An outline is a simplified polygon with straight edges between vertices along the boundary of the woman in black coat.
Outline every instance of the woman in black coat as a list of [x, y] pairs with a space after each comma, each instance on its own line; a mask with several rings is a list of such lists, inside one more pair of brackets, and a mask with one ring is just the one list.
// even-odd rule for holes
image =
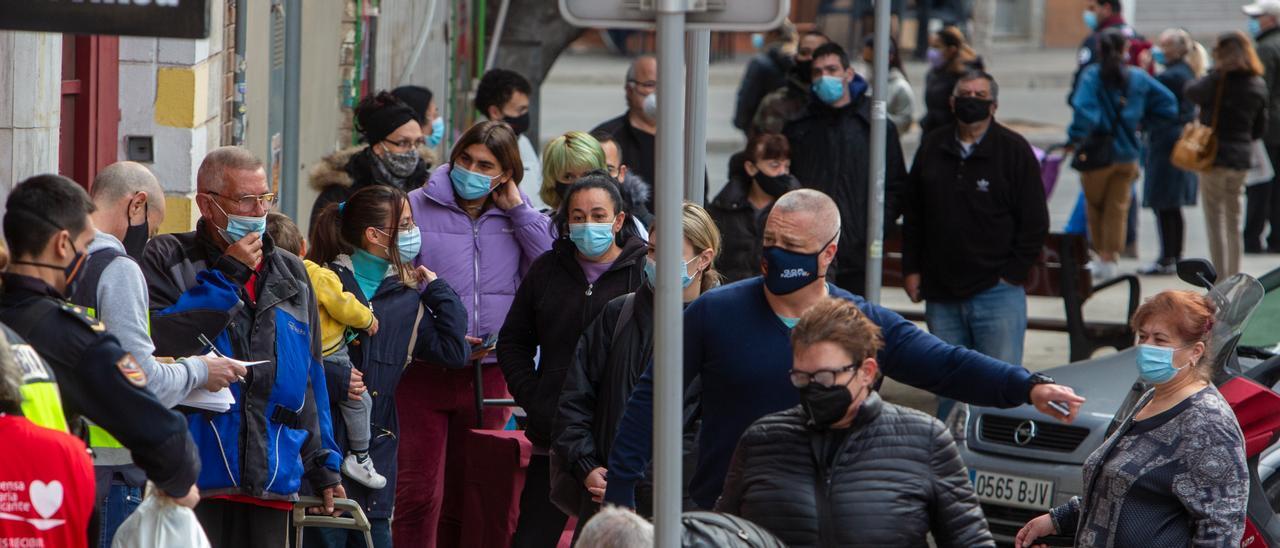
[[920, 412], [882, 401], [874, 389], [880, 374], [875, 356], [883, 344], [878, 327], [851, 301], [829, 297], [807, 311], [791, 333], [794, 361], [789, 378], [800, 394], [801, 405], [758, 419], [740, 438], [715, 510], [740, 516], [762, 526], [790, 547], [827, 546], [855, 547], [926, 546], [930, 532], [937, 547], [995, 546], [951, 434], [940, 421]]
[[[651, 242], [647, 252], [646, 282], [636, 292], [613, 299], [583, 335], [577, 347], [576, 357], [566, 376], [554, 425], [553, 451], [561, 469], [572, 476], [577, 488], [579, 529], [599, 509], [598, 502], [606, 487], [607, 471], [605, 467], [618, 424], [633, 387], [653, 359], [653, 266], [657, 252]], [[684, 275], [683, 302], [688, 303], [720, 284], [720, 277], [713, 265], [722, 240], [716, 226], [704, 208], [686, 202], [683, 207]], [[555, 502], [560, 506], [572, 506], [572, 496]]]
[[717, 268], [728, 283], [760, 275], [763, 225], [774, 203], [782, 194], [800, 187], [799, 183], [790, 173], [790, 148], [786, 137], [779, 134], [762, 133], [753, 136], [743, 151], [732, 156], [730, 160], [730, 180], [708, 207], [708, 211], [719, 228], [723, 242], [723, 249], [717, 261]]
[[1185, 97], [1183, 91], [1187, 84], [1203, 73], [1204, 60], [1189, 34], [1182, 29], [1168, 29], [1161, 34], [1157, 48], [1152, 51], [1153, 61], [1165, 69], [1156, 75], [1157, 80], [1172, 92], [1178, 102], [1179, 114], [1176, 120], [1152, 125], [1147, 132], [1148, 145], [1143, 188], [1143, 205], [1152, 209], [1156, 218], [1161, 245], [1161, 256], [1155, 263], [1138, 271], [1145, 275], [1170, 275], [1176, 273], [1176, 264], [1182, 255], [1185, 229], [1181, 208], [1196, 204], [1197, 180], [1195, 173], [1176, 168], [1170, 160], [1172, 151], [1181, 134], [1184, 125], [1194, 119], [1197, 106]]
[[562, 208], [568, 226], [549, 252], [536, 259], [522, 281], [501, 330], [496, 351], [510, 393], [528, 415], [527, 436], [533, 447], [521, 500], [520, 516], [512, 546], [554, 546], [568, 518], [550, 502], [549, 451], [552, 439], [552, 425], [566, 372], [572, 364], [580, 336], [612, 299], [635, 291], [642, 284], [647, 245], [638, 238], [618, 234], [628, 220], [616, 181], [601, 172], [592, 172], [578, 179], [567, 191]]
[[925, 91], [925, 101], [926, 113], [920, 123], [923, 136], [931, 131], [954, 123], [954, 115], [951, 109], [950, 100], [957, 82], [965, 73], [975, 70], [984, 70], [984, 64], [980, 56], [967, 44], [961, 31], [956, 27], [945, 27], [930, 38], [928, 56], [931, 68], [926, 76]]
[[1217, 151], [1212, 169], [1199, 174], [1202, 197], [1211, 257], [1221, 280], [1239, 272], [1242, 238], [1240, 222], [1245, 179], [1252, 164], [1252, 141], [1266, 135], [1268, 92], [1262, 76], [1263, 68], [1253, 48], [1251, 40], [1238, 31], [1221, 34], [1213, 50], [1214, 68], [1208, 75], [1188, 85], [1184, 96], [1200, 107], [1200, 122], [1207, 126], [1216, 123], [1214, 134], [1217, 139]]

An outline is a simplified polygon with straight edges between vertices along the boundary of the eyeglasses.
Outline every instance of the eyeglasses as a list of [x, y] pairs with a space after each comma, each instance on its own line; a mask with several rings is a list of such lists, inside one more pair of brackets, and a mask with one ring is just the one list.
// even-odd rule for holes
[[398, 227], [372, 227], [384, 234], [390, 236], [392, 232], [401, 232], [407, 230], [418, 228], [414, 222], [410, 221]]
[[409, 140], [393, 141], [389, 140], [383, 141], [386, 143], [401, 150], [411, 149], [415, 149], [422, 146], [425, 146], [426, 142], [424, 138], [420, 138], [413, 140]]
[[655, 90], [659, 82], [653, 80], [647, 81], [640, 81], [632, 79], [633, 80], [628, 80], [629, 83], [643, 90], [650, 91]]
[[852, 364], [835, 369], [826, 369], [811, 373], [800, 371], [793, 369], [789, 372], [791, 382], [795, 388], [803, 388], [807, 386], [811, 383], [816, 383], [825, 387], [830, 387], [834, 385], [838, 374], [848, 371], [857, 369], [860, 364]]
[[248, 211], [259, 205], [265, 208], [271, 208], [277, 203], [278, 197], [278, 193], [270, 192], [259, 195], [244, 195], [238, 198], [232, 198], [213, 191], [206, 191], [206, 193], [227, 200], [233, 201], [237, 206], [239, 211]]

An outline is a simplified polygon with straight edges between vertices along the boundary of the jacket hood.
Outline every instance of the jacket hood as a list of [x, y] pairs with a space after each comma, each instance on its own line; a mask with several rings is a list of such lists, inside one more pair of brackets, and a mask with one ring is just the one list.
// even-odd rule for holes
[[620, 188], [620, 192], [628, 210], [633, 210], [636, 205], [644, 206], [651, 198], [650, 184], [639, 175], [628, 171], [627, 175], [622, 182]]
[[[355, 155], [368, 148], [368, 144], [361, 144], [336, 151], [322, 158], [311, 170], [309, 174], [309, 183], [316, 191], [323, 191], [331, 187], [351, 188], [354, 182], [347, 170], [347, 166]], [[419, 146], [418, 150], [419, 154], [428, 165], [432, 165], [436, 160], [435, 151], [425, 146]]]
[[[457, 203], [457, 197], [450, 176], [450, 163], [444, 163], [435, 168], [432, 172], [425, 185], [414, 192], [422, 192], [426, 198], [444, 207], [456, 210], [461, 214], [465, 214]], [[494, 206], [486, 209], [482, 216], [495, 212], [506, 213]], [[522, 190], [520, 195], [527, 205], [530, 199]]]
[[95, 233], [95, 234], [85, 252], [91, 254], [99, 250], [106, 249], [113, 249], [122, 253], [126, 251], [122, 243], [113, 235], [100, 230]]

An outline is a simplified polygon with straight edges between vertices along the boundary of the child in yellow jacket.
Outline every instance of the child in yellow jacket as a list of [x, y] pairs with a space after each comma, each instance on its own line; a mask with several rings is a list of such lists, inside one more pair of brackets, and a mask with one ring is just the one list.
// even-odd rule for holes
[[[354, 331], [366, 331], [371, 337], [378, 331], [378, 323], [371, 307], [361, 302], [357, 296], [344, 290], [341, 281], [335, 272], [309, 260], [303, 260], [317, 301], [321, 332], [323, 360], [327, 366], [338, 366], [350, 369], [352, 378], [358, 380], [363, 374], [352, 365], [346, 346], [354, 337]], [[371, 436], [370, 422], [373, 398], [366, 392], [357, 399], [350, 398], [338, 404], [347, 428], [349, 453], [344, 459], [342, 469], [347, 476], [372, 489], [382, 489], [386, 483], [386, 478], [377, 472], [368, 454]], [[271, 213], [268, 217], [268, 231], [277, 247], [303, 257], [306, 252], [306, 243], [293, 221], [283, 214]]]

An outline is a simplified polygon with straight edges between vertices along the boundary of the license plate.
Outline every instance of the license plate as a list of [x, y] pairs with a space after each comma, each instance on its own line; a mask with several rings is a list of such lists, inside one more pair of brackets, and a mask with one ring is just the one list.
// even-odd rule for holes
[[970, 475], [979, 501], [1014, 507], [1041, 510], [1049, 510], [1052, 506], [1054, 482], [976, 470], [971, 470]]

